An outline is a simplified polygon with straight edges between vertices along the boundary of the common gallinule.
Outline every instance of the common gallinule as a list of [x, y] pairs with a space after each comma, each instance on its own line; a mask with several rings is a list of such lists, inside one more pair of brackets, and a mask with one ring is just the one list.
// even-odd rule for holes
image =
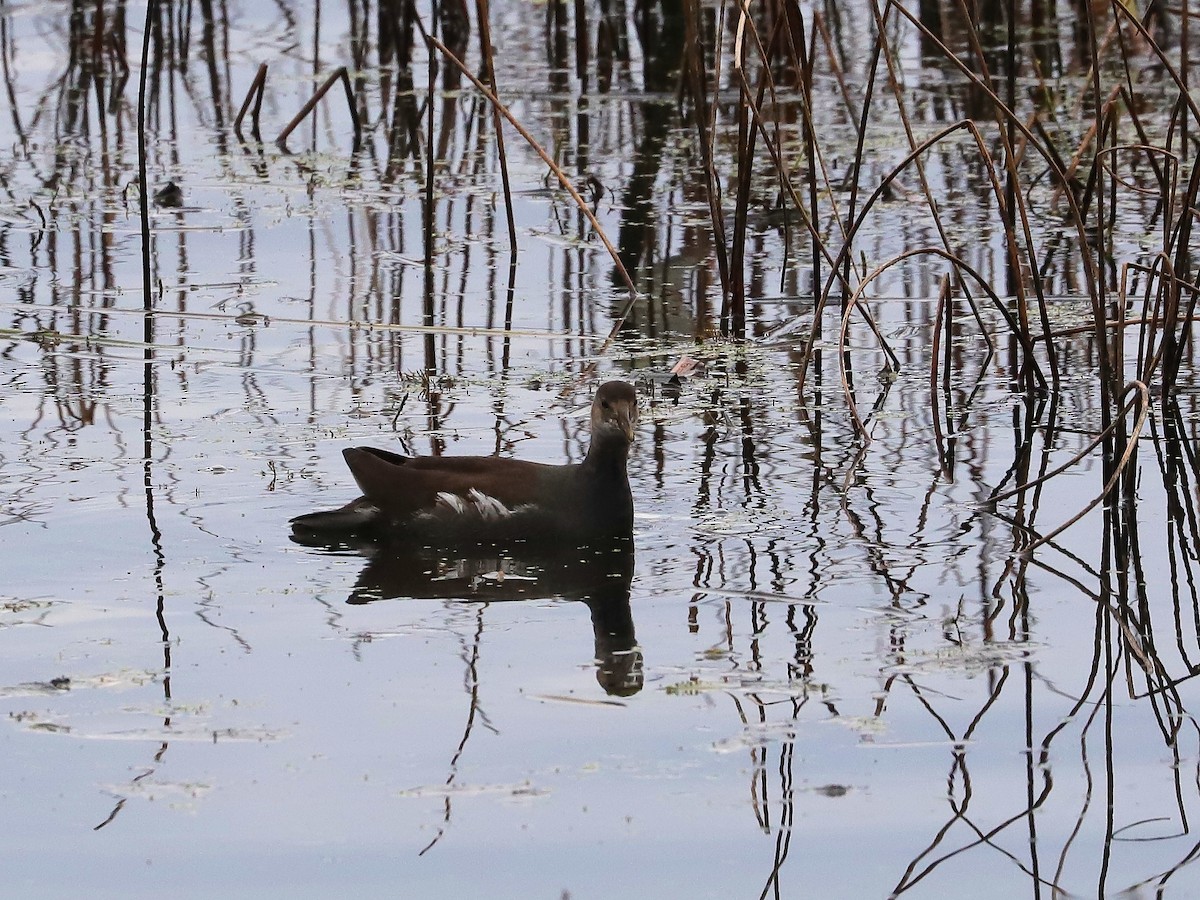
[[376, 448], [348, 448], [342, 452], [363, 496], [336, 510], [306, 514], [290, 520], [295, 539], [305, 544], [358, 537], [416, 540], [433, 544], [506, 542], [520, 540], [545, 540], [559, 545], [632, 535], [633, 503], [625, 465], [638, 417], [637, 396], [632, 384], [611, 380], [598, 388], [591, 409], [591, 442], [585, 459], [579, 464], [554, 465], [497, 457], [409, 457]]
[[179, 208], [183, 206], [183, 193], [181, 188], [172, 181], [169, 181], [165, 186], [154, 194], [154, 199], [156, 204], [161, 207], [168, 208]]

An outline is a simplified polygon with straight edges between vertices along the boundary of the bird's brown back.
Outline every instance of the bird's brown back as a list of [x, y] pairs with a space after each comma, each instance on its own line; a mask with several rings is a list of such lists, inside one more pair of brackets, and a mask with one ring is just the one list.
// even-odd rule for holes
[[498, 500], [510, 509], [531, 504], [542, 506], [554, 505], [556, 493], [571, 479], [575, 466], [560, 466], [496, 457], [406, 457], [370, 448], [350, 448], [344, 451], [345, 460], [363, 494], [391, 518], [405, 518], [422, 511], [432, 509], [440, 492], [466, 497], [472, 489]]

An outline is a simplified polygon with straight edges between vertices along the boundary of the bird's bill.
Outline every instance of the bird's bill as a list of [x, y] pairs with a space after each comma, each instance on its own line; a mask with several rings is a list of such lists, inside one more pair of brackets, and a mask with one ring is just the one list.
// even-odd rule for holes
[[616, 423], [627, 440], [633, 441], [636, 433], [637, 415], [636, 407], [621, 405], [616, 408]]

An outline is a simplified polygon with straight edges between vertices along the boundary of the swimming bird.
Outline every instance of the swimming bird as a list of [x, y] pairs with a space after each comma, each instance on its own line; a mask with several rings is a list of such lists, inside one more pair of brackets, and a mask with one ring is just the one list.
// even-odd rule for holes
[[302, 515], [291, 520], [294, 539], [307, 544], [357, 537], [415, 540], [434, 544], [483, 543], [539, 540], [559, 545], [632, 535], [633, 503], [627, 473], [627, 458], [638, 420], [637, 394], [630, 383], [610, 380], [598, 388], [591, 407], [591, 442], [585, 459], [577, 464], [556, 465], [499, 457], [411, 457], [372, 447], [347, 448], [342, 454], [363, 495], [339, 509]]
[[165, 186], [154, 194], [154, 200], [158, 206], [168, 208], [178, 208], [183, 206], [183, 193], [181, 188], [171, 180]]

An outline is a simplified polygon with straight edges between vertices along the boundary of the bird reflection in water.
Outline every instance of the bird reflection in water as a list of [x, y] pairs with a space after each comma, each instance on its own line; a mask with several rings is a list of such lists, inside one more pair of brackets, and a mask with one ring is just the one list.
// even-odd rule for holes
[[346, 602], [357, 605], [397, 598], [458, 600], [470, 602], [485, 602], [561, 598], [586, 604], [593, 627], [597, 682], [608, 695], [626, 698], [641, 691], [643, 684], [643, 656], [636, 640], [630, 604], [630, 592], [635, 557], [632, 536], [623, 536], [551, 552], [521, 545], [434, 548], [401, 542], [322, 542], [310, 536], [292, 535], [295, 542], [332, 550], [354, 549], [368, 558]]

